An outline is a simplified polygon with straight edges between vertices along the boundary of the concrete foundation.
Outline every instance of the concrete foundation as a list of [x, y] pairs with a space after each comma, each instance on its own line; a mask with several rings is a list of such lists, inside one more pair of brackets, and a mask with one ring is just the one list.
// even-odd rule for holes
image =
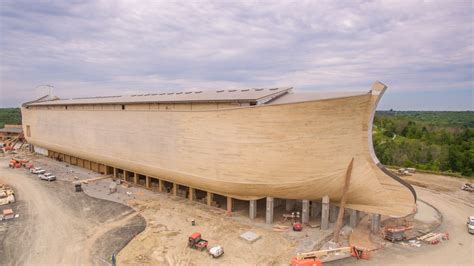
[[380, 229], [381, 223], [381, 215], [379, 214], [372, 214], [371, 219], [371, 233], [374, 234], [378, 233]]
[[257, 214], [257, 201], [255, 200], [250, 200], [249, 203], [249, 218], [251, 219], [255, 219]]
[[273, 223], [274, 207], [274, 198], [272, 197], [267, 197], [266, 200], [266, 223], [269, 224]]
[[320, 202], [312, 201], [311, 204], [310, 217], [318, 217], [320, 215], [322, 207]]
[[294, 200], [288, 199], [286, 199], [285, 202], [285, 210], [289, 212], [290, 211], [293, 209], [295, 204], [293, 203], [295, 203]]
[[355, 228], [359, 223], [359, 211], [355, 210], [351, 210], [353, 209], [349, 210], [350, 215], [350, 219], [349, 223], [350, 227]]
[[330, 205], [330, 210], [329, 219], [331, 223], [332, 223], [336, 222], [338, 214], [339, 209], [340, 208], [333, 204]]
[[303, 224], [307, 224], [309, 221], [309, 200], [303, 200], [302, 203], [302, 222]]
[[328, 196], [326, 196], [322, 198], [322, 203], [321, 222], [321, 229], [323, 230], [327, 230], [329, 227], [329, 204], [330, 200]]

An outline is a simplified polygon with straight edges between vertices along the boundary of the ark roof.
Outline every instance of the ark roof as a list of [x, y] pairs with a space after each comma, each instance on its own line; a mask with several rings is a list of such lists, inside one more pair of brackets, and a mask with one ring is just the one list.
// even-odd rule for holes
[[163, 103], [196, 102], [255, 102], [263, 100], [267, 101], [287, 93], [293, 88], [289, 87], [286, 87], [284, 88], [262, 88], [240, 89], [218, 90], [214, 91], [210, 90], [188, 91], [180, 92], [169, 92], [142, 94], [117, 96], [88, 97], [84, 98], [60, 99], [49, 99], [44, 101], [45, 97], [41, 98], [36, 101], [28, 102], [23, 105], [27, 106], [48, 105], [64, 105], [87, 104], [110, 104], [133, 103]]

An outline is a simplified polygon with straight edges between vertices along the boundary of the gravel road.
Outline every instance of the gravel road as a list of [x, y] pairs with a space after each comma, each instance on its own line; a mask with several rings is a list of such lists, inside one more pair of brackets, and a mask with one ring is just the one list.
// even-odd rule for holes
[[[85, 264], [106, 265], [112, 251], [118, 252], [133, 236], [145, 229], [145, 221], [130, 208], [124, 205], [113, 202], [92, 198], [82, 193], [73, 192], [73, 185], [69, 182], [61, 181], [49, 182], [40, 180], [34, 175], [28, 173], [26, 169], [8, 169], [7, 159], [0, 159], [0, 181], [11, 185], [15, 190], [17, 202], [12, 205], [14, 211], [20, 214], [19, 218], [12, 220], [0, 222], [0, 256], [4, 265], [73, 265]], [[109, 233], [120, 228], [126, 228], [120, 231], [120, 235]], [[2, 206], [0, 210], [8, 207]]]

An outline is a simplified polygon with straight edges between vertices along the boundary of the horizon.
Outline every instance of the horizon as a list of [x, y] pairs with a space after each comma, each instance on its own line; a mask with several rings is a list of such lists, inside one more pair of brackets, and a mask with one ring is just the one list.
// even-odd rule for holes
[[0, 5], [0, 107], [14, 107], [38, 97], [41, 92], [40, 84], [53, 84], [56, 94], [62, 98], [152, 93], [156, 87], [165, 92], [178, 90], [243, 88], [252, 87], [276, 87], [286, 84], [303, 91], [343, 91], [368, 90], [376, 79], [388, 85], [388, 89], [377, 109], [444, 111], [474, 110], [474, 78], [473, 9], [471, 1], [439, 1], [367, 2], [363, 1], [338, 3], [323, 1], [282, 2], [252, 1], [224, 3], [213, 1], [191, 2], [185, 5], [175, 2], [141, 1], [137, 3], [127, 1], [105, 2], [89, 0], [77, 3], [22, 1], [5, 0]]

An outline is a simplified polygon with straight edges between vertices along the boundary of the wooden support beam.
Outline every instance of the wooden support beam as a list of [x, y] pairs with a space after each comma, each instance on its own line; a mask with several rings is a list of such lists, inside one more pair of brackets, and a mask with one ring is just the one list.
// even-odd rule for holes
[[194, 201], [195, 195], [195, 189], [190, 187], [189, 188], [189, 199], [190, 201]]
[[232, 206], [233, 200], [232, 202], [232, 197], [229, 197], [228, 195], [227, 200], [227, 215], [231, 215], [232, 211]]
[[173, 196], [177, 196], [177, 189], [178, 185], [175, 183], [173, 183], [172, 192], [173, 190]]
[[159, 192], [163, 192], [163, 180], [159, 179], [158, 182], [158, 190]]
[[207, 192], [207, 204], [208, 206], [212, 206], [213, 196], [214, 195], [210, 192]]
[[341, 228], [343, 220], [344, 212], [345, 205], [347, 200], [347, 193], [349, 188], [351, 175], [353, 166], [354, 158], [352, 158], [348, 167], [346, 173], [342, 196], [339, 208], [339, 212], [338, 215], [334, 232], [333, 241], [337, 243], [338, 243]]
[[150, 186], [150, 176], [146, 176], [145, 178], [145, 182], [146, 188], [148, 188], [149, 190]]

